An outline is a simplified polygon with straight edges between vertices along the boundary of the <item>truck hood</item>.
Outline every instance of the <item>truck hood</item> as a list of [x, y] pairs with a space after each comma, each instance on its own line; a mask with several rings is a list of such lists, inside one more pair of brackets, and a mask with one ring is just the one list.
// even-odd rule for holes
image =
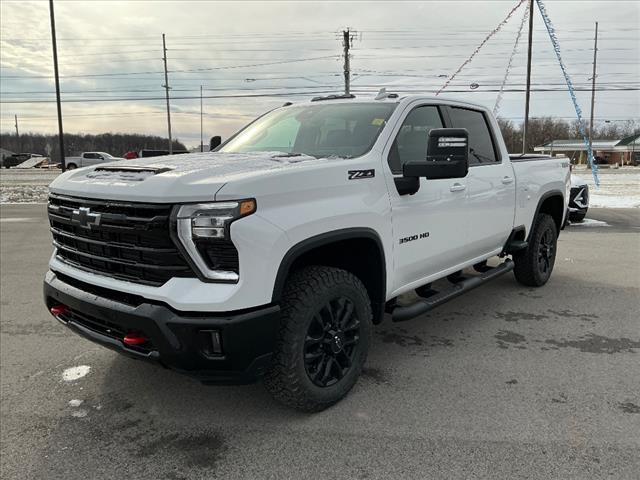
[[207, 152], [203, 153], [186, 154], [113, 162], [69, 171], [56, 178], [50, 185], [50, 192], [58, 194], [92, 198], [161, 203], [168, 203], [213, 200], [217, 191], [226, 183], [234, 180], [278, 174], [284, 170], [299, 168], [325, 161], [304, 155], [291, 156], [278, 152], [234, 153]]

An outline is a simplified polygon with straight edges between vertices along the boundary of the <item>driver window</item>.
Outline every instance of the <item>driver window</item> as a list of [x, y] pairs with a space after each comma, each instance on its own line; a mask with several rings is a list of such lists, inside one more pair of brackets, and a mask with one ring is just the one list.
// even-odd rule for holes
[[428, 134], [431, 129], [438, 128], [443, 128], [443, 123], [437, 106], [422, 106], [414, 109], [407, 115], [393, 143], [389, 154], [388, 161], [392, 173], [397, 174], [401, 174], [404, 163], [413, 160], [425, 159], [427, 150]]

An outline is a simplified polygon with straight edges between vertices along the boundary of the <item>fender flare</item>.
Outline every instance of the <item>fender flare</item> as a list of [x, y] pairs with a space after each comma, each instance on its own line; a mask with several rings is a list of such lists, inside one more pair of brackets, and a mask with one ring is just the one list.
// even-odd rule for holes
[[[386, 260], [383, 245], [380, 237], [376, 231], [370, 228], [364, 227], [352, 227], [332, 231], [313, 236], [301, 241], [290, 248], [284, 256], [279, 266], [274, 284], [272, 299], [272, 303], [278, 303], [281, 299], [285, 284], [291, 268], [295, 261], [305, 253], [321, 246], [344, 240], [363, 238], [373, 240], [378, 248], [380, 255], [382, 267], [381, 276], [383, 296], [386, 295]], [[381, 302], [384, 303], [384, 297]]]
[[[526, 240], [529, 241], [533, 228], [535, 221], [540, 211], [542, 204], [549, 198], [557, 196], [561, 197], [564, 206], [564, 195], [562, 191], [555, 189], [546, 192], [541, 196], [536, 207], [535, 213], [531, 220], [527, 234]], [[559, 225], [562, 226], [562, 217]], [[564, 218], [565, 212], [562, 213]], [[558, 230], [558, 235], [559, 233], [560, 227]]]

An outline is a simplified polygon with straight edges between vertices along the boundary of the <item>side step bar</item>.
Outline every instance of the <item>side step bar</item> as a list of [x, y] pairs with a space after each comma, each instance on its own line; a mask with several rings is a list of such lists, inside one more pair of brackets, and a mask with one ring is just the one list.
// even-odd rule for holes
[[421, 315], [450, 300], [508, 272], [514, 269], [514, 264], [512, 260], [506, 259], [502, 264], [476, 276], [470, 277], [454, 285], [449, 289], [440, 292], [426, 298], [422, 298], [411, 305], [395, 307], [392, 312], [392, 322], [399, 322], [406, 321]]

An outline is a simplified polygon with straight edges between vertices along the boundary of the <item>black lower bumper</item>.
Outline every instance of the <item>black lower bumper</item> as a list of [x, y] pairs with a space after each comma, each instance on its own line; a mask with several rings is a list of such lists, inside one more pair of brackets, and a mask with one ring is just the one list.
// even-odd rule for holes
[[[47, 308], [63, 306], [62, 313], [55, 315], [58, 320], [76, 333], [90, 340], [130, 357], [152, 361], [197, 378], [205, 383], [235, 384], [240, 383], [251, 383], [261, 376], [269, 365], [274, 347], [280, 310], [278, 305], [267, 306], [256, 309], [224, 313], [178, 312], [164, 304], [147, 301], [143, 298], [89, 285], [59, 274], [49, 273], [44, 283], [44, 295]], [[126, 335], [133, 332], [148, 339], [143, 345], [126, 345], [123, 340]], [[212, 341], [212, 334], [216, 334], [216, 339]]]

